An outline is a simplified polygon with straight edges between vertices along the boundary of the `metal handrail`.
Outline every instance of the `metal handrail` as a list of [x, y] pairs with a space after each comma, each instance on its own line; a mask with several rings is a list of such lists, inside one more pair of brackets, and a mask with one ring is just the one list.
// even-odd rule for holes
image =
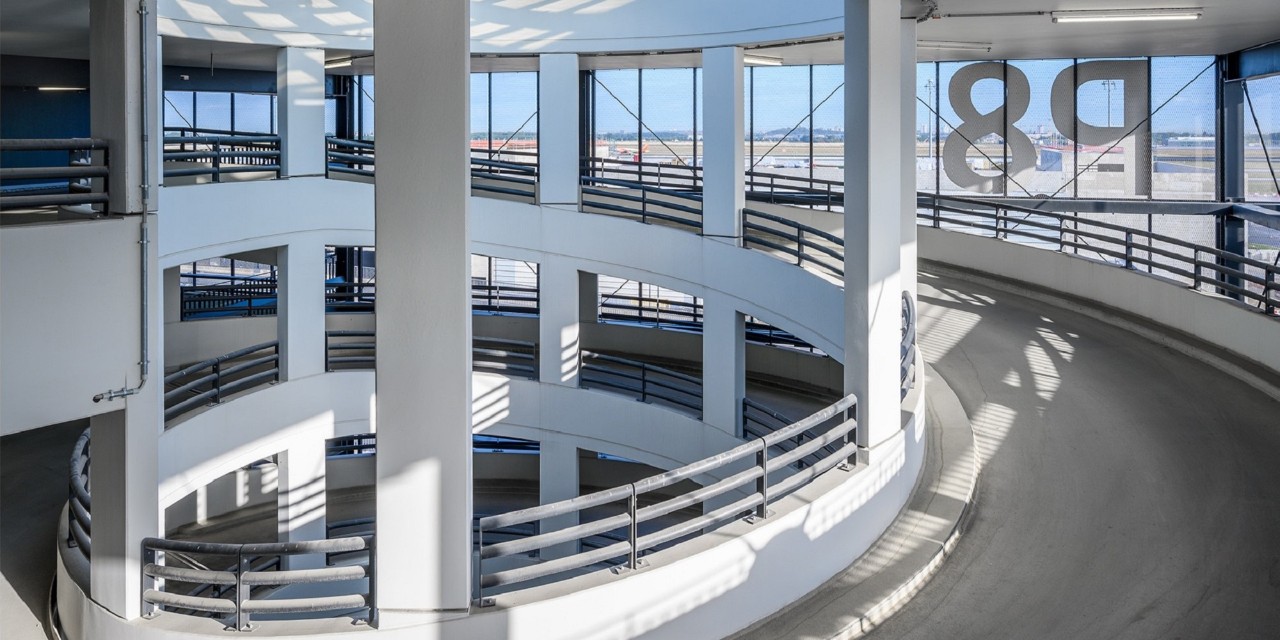
[[[625, 569], [639, 568], [642, 555], [709, 532], [746, 515], [763, 520], [769, 516], [768, 506], [837, 466], [848, 468], [856, 462], [856, 422], [852, 417], [857, 401], [852, 394], [802, 420], [721, 453], [636, 482], [558, 502], [477, 519], [478, 552], [475, 562], [475, 598], [485, 605], [485, 589], [515, 585], [574, 570], [592, 567], [616, 558], [626, 558]], [[525, 554], [611, 532], [625, 532], [626, 540], [532, 565], [486, 573], [483, 562], [519, 554]], [[575, 513], [581, 524], [514, 540], [485, 544], [485, 536], [499, 530]], [[772, 447], [805, 431], [817, 431], [817, 437], [779, 456], [769, 455]], [[707, 484], [669, 496], [656, 497], [650, 502], [644, 496], [694, 478], [705, 478]], [[818, 453], [820, 461], [798, 472], [791, 466], [801, 458]], [[702, 507], [702, 515], [657, 521], [683, 510]], [[724, 495], [730, 503], [707, 510], [709, 501]], [[603, 509], [608, 513], [592, 518], [587, 509]], [[824, 448], [834, 444], [834, 454]]]
[[[1052, 247], [1061, 252], [1097, 254], [1100, 260], [1112, 265], [1134, 270], [1145, 267], [1153, 274], [1197, 290], [1208, 285], [1224, 295], [1233, 295], [1255, 303], [1259, 310], [1271, 316], [1280, 316], [1280, 267], [1244, 256], [1165, 235], [1070, 215], [988, 201], [926, 193], [917, 193], [917, 220], [939, 229], [944, 224], [990, 232], [993, 238], [1010, 241], [1023, 240], [1043, 248]], [[1250, 273], [1246, 266], [1260, 271], [1261, 275]], [[1227, 280], [1238, 279], [1240, 286]], [[1250, 289], [1250, 283], [1260, 290]]]
[[916, 310], [915, 303], [909, 292], [904, 291], [901, 298], [902, 302], [902, 335], [900, 347], [900, 364], [901, 396], [903, 400], [915, 383], [916, 377], [916, 370], [915, 366], [917, 353], [916, 335]]
[[701, 192], [703, 167], [679, 164], [623, 160], [591, 156], [583, 159], [583, 175], [592, 178], [606, 178], [614, 177], [626, 182], [650, 185], [660, 189], [675, 191], [680, 188], [690, 192]]
[[0, 152], [68, 152], [67, 162], [51, 166], [12, 166], [0, 167], [0, 210], [56, 206], [70, 206], [104, 204], [109, 202], [109, 143], [106, 139], [88, 138], [67, 138], [63, 139], [0, 139]]
[[163, 177], [199, 176], [206, 175], [211, 176], [213, 182], [221, 182], [223, 175], [238, 173], [273, 172], [279, 177], [281, 172], [281, 136], [273, 134], [175, 127], [165, 127], [163, 160], [167, 163], [179, 163], [191, 166], [179, 168], [164, 168]]
[[[473, 337], [472, 370], [489, 371], [535, 379], [538, 375], [537, 359], [538, 355], [537, 345], [533, 342], [486, 337]], [[325, 370], [330, 372], [338, 370], [363, 370], [374, 369], [376, 362], [376, 335], [374, 331], [362, 330], [326, 330]]]
[[[369, 586], [373, 585], [375, 564], [372, 560], [374, 542], [371, 536], [349, 536], [326, 540], [271, 543], [237, 544], [146, 538], [142, 542], [143, 558], [141, 599], [144, 617], [151, 618], [166, 610], [177, 612], [182, 610], [226, 615], [229, 629], [248, 631], [254, 614], [306, 614], [358, 609], [373, 609], [374, 605], [371, 587], [363, 593], [346, 593], [337, 595], [283, 599], [252, 599], [252, 587], [271, 586], [278, 588], [294, 585], [366, 579]], [[369, 550], [369, 557], [362, 562], [311, 569], [280, 570], [278, 562], [272, 571], [253, 564], [261, 558], [317, 554], [350, 553]], [[235, 559], [231, 569], [223, 571], [171, 566], [165, 562], [169, 553], [209, 556]], [[225, 586], [232, 598], [172, 592], [166, 589], [166, 581], [197, 585], [196, 593], [203, 593], [209, 584]]]
[[584, 350], [580, 350], [580, 379], [584, 388], [599, 388], [636, 395], [641, 402], [660, 400], [688, 410], [698, 417], [702, 415], [702, 382], [701, 378], [646, 362]]
[[70, 460], [68, 514], [68, 531], [67, 546], [79, 549], [86, 561], [90, 559], [92, 551], [91, 539], [92, 535], [90, 477], [89, 473], [91, 434], [90, 429], [86, 428], [79, 437], [73, 448]]
[[769, 253], [776, 252], [793, 257], [797, 266], [810, 267], [838, 278], [843, 278], [844, 254], [844, 239], [838, 236], [784, 217], [745, 207], [742, 211], [743, 246], [749, 248], [754, 245], [766, 249]]
[[[219, 404], [226, 396], [263, 385], [279, 382], [279, 340], [272, 340], [193, 364], [165, 376], [164, 383], [169, 389], [164, 394], [165, 411], [164, 416], [167, 423], [205, 404]], [[270, 351], [266, 354], [244, 359], [245, 357], [265, 351]]]
[[[534, 200], [536, 196], [538, 171], [536, 153], [505, 151], [495, 154], [501, 156], [533, 157], [535, 162], [529, 163], [494, 159], [492, 150], [472, 148], [469, 160], [473, 191], [512, 196]], [[329, 136], [326, 140], [326, 160], [327, 174], [348, 174], [374, 178], [376, 170], [376, 145], [369, 141], [347, 139]], [[480, 158], [473, 154], [481, 154]], [[477, 178], [482, 182], [475, 182]]]
[[796, 176], [753, 170], [746, 170], [745, 175], [746, 196], [748, 200], [776, 204], [825, 209], [832, 212], [844, 206], [844, 185], [842, 181], [821, 179], [803, 176]]
[[[278, 282], [274, 278], [183, 274], [183, 278], [205, 280], [225, 280], [229, 284], [181, 285], [181, 320], [188, 320], [212, 317], [244, 317], [273, 315], [277, 313]], [[508, 284], [472, 284], [472, 310], [498, 314], [537, 314], [539, 310], [538, 288], [524, 285]], [[374, 312], [376, 304], [376, 282], [325, 282], [326, 312]]]
[[587, 176], [582, 176], [580, 180], [583, 211], [587, 211], [586, 207], [638, 218], [642, 222], [659, 221], [701, 232], [702, 227], [702, 197], [700, 191], [679, 191], [635, 181]]

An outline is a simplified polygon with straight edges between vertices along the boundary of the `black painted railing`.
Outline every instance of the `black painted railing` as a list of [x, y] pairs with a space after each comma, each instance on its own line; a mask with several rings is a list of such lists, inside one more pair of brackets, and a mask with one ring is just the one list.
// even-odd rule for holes
[[169, 422], [202, 406], [220, 403], [233, 394], [279, 381], [279, 340], [273, 340], [241, 349], [230, 353], [193, 364], [165, 376], [164, 411], [165, 422]]
[[581, 176], [582, 211], [593, 213], [606, 213], [636, 219], [644, 223], [661, 223], [700, 233], [702, 229], [702, 192], [685, 192], [623, 179], [586, 176]]
[[92, 531], [91, 516], [90, 459], [91, 429], [85, 429], [74, 445], [70, 460], [68, 513], [68, 546], [77, 548], [86, 560], [90, 560], [92, 548], [91, 541]]
[[210, 176], [213, 182], [221, 182], [225, 175], [270, 172], [279, 178], [281, 169], [281, 139], [279, 135], [206, 129], [165, 127], [163, 160], [166, 164], [163, 177]]
[[7, 161], [9, 166], [0, 167], [0, 210], [41, 207], [104, 204], [108, 202], [108, 179], [110, 172], [107, 140], [88, 138], [70, 138], [66, 139], [0, 139], [0, 152], [12, 155]]
[[903, 292], [901, 300], [902, 310], [902, 337], [900, 347], [900, 364], [901, 398], [905, 398], [916, 382], [917, 332], [916, 328], [917, 320], [915, 303], [909, 292]]
[[844, 254], [844, 239], [838, 236], [784, 217], [749, 208], [743, 208], [743, 245], [749, 248], [756, 247], [775, 254], [781, 254], [794, 261], [798, 266], [805, 267], [839, 278], [843, 278]]
[[580, 377], [583, 388], [598, 388], [635, 396], [642, 402], [658, 402], [679, 407], [699, 417], [702, 413], [702, 381], [699, 377], [642, 361], [583, 350], [580, 353]]
[[1276, 316], [1280, 306], [1280, 266], [1169, 236], [1079, 216], [1011, 205], [1001, 202], [924, 193], [918, 193], [918, 222], [940, 229], [963, 230], [999, 239], [1099, 260], [1115, 266], [1133, 270], [1141, 269], [1197, 290], [1207, 288], [1220, 294], [1236, 297], [1268, 315]]

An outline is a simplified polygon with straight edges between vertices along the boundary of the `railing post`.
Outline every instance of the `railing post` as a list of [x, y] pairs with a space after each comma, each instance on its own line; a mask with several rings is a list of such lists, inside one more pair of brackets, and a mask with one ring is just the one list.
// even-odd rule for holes
[[1063, 232], [1065, 220], [1062, 216], [1057, 218], [1058, 224], [1059, 248], [1059, 252], [1065, 252], [1065, 240]]
[[213, 168], [212, 181], [216, 183], [221, 183], [221, 177], [220, 173], [221, 169], [221, 142], [216, 140], [213, 144], [213, 159], [212, 166]]
[[1274, 271], [1268, 271], [1265, 278], [1266, 284], [1263, 290], [1263, 296], [1265, 301], [1266, 313], [1270, 315], [1275, 313], [1276, 307], [1273, 293], [1275, 292], [1277, 283], [1277, 273]]
[[274, 383], [280, 383], [280, 370], [281, 366], [280, 359], [280, 344], [277, 340], [273, 347], [275, 359], [274, 376]]
[[[846, 470], [850, 470], [856, 467], [857, 463], [857, 454], [855, 449], [855, 453], [848, 458], [841, 466]], [[856, 442], [856, 434], [857, 426], [855, 422], [854, 427], [845, 433], [845, 444], [847, 445]], [[844, 420], [846, 423], [852, 420], [856, 420], [856, 404], [844, 411]]]
[[156, 606], [148, 602], [145, 595], [147, 591], [155, 586], [155, 579], [147, 575], [146, 568], [148, 564], [156, 564], [157, 556], [155, 549], [150, 549], [144, 540], [142, 551], [140, 575], [141, 583], [141, 587], [139, 592], [140, 598], [140, 608], [141, 616], [146, 619], [154, 618], [158, 613]]
[[484, 546], [483, 541], [483, 530], [480, 524], [480, 517], [474, 517], [477, 543], [474, 557], [473, 568], [473, 595], [475, 606], [481, 607], [485, 606], [483, 594], [482, 578], [483, 574], [482, 569], [482, 555]]
[[756, 456], [756, 465], [761, 469], [761, 474], [756, 481], [756, 492], [761, 495], [761, 501], [756, 510], [755, 518], [762, 520], [767, 518], [768, 494], [768, 446], [764, 438], [760, 436], [759, 440], [761, 447]]
[[641, 363], [641, 395], [640, 402], [647, 402], [647, 366], [645, 363]]
[[935, 197], [934, 203], [933, 212], [933, 228], [940, 229], [940, 217], [941, 211], [938, 205]]
[[642, 207], [641, 211], [642, 223], [647, 223], [647, 211], [648, 195], [648, 191], [643, 188], [643, 185], [641, 185], [641, 189]]
[[802, 266], [804, 254], [804, 246], [803, 242], [804, 238], [804, 232], [802, 228], [797, 227], [796, 239], [797, 247], [797, 266]]
[[630, 493], [628, 501], [629, 529], [628, 537], [630, 545], [627, 568], [633, 570], [639, 569], [638, 550], [638, 544], [637, 499], [635, 484], [633, 482], [630, 486]]
[[1129, 269], [1133, 269], [1133, 254], [1132, 231], [1126, 231], [1125, 236], [1125, 267]]
[[220, 376], [221, 361], [219, 360], [213, 364], [214, 384], [214, 394], [212, 404], [219, 404], [221, 401], [221, 374]]
[[368, 623], [373, 626], [377, 626], [376, 573], [376, 568], [377, 564], [376, 555], [376, 544], [377, 536], [370, 536], [368, 555], [368, 594], [367, 601], [369, 610], [368, 617]]
[[1192, 258], [1194, 273], [1194, 281], [1191, 287], [1197, 291], [1201, 289], [1201, 281], [1203, 276], [1199, 249], [1193, 249], [1193, 254]]
[[235, 627], [237, 631], [250, 631], [249, 614], [243, 610], [243, 603], [250, 598], [249, 587], [244, 584], [244, 574], [249, 570], [249, 563], [243, 552], [242, 546], [237, 553], [237, 562], [235, 592]]

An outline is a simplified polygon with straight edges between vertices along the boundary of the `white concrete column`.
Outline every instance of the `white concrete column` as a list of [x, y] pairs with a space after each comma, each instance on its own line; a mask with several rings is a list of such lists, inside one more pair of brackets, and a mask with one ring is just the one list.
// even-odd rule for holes
[[541, 382], [576, 387], [579, 381], [579, 356], [580, 346], [579, 323], [580, 319], [579, 272], [571, 265], [557, 259], [545, 259], [539, 266], [539, 378]]
[[281, 176], [286, 177], [316, 176], [325, 174], [325, 98], [324, 50], [295, 47], [286, 47], [279, 50], [277, 56], [277, 93], [278, 129], [281, 140]]
[[325, 352], [325, 293], [324, 246], [316, 242], [300, 242], [280, 247], [277, 251], [277, 334], [280, 344], [280, 375], [282, 382], [324, 372]]
[[163, 270], [163, 317], [166, 324], [181, 322], [181, 275], [179, 266]]
[[538, 202], [547, 205], [572, 205], [576, 210], [579, 200], [580, 154], [580, 112], [579, 62], [577, 54], [543, 54], [539, 56], [538, 155], [539, 172], [538, 181]]
[[[148, 1], [146, 15], [140, 14], [138, 0], [90, 0], [90, 127], [92, 137], [108, 139], [110, 176], [107, 182], [110, 199], [107, 208], [111, 214], [129, 214], [155, 210], [155, 190], [159, 182], [159, 158], [154, 152], [153, 140], [160, 135], [158, 112], [153, 107], [158, 101], [159, 85], [155, 80], [159, 75], [158, 37], [156, 30], [156, 3]], [[144, 144], [147, 157], [144, 167]], [[144, 66], [147, 78], [144, 83]]]
[[845, 0], [845, 78], [845, 182], [846, 186], [845, 233], [845, 315], [844, 376], [845, 392], [858, 395], [858, 441], [864, 457], [875, 455], [874, 448], [900, 430], [899, 403], [900, 285], [899, 281], [901, 196], [902, 102], [891, 98], [901, 94], [901, 33], [898, 4], [881, 0]]
[[[163, 327], [164, 313], [161, 303], [162, 272], [159, 268], [155, 239], [156, 215], [147, 215], [152, 240], [147, 246], [147, 355], [149, 374], [145, 383], [141, 383], [139, 364], [133, 359], [118, 364], [126, 388], [137, 391], [123, 399], [100, 400], [117, 410], [90, 419], [92, 431], [90, 477], [93, 496], [91, 513], [93, 517], [90, 595], [99, 604], [121, 618], [132, 619], [141, 614], [141, 546], [143, 538], [163, 535], [163, 515], [158, 503], [158, 470], [159, 440], [163, 430]], [[121, 338], [139, 346], [141, 335], [136, 329], [142, 324], [139, 288], [124, 288], [120, 294], [131, 298], [140, 315], [118, 319], [121, 326], [133, 326], [136, 331], [121, 334]], [[137, 274], [120, 274], [124, 281], [137, 282]], [[119, 381], [103, 380], [112, 389], [119, 390]]]
[[[278, 541], [283, 542], [317, 541], [326, 539], [326, 473], [325, 440], [317, 437], [307, 437], [300, 440], [288, 449], [277, 454], [277, 511]], [[325, 564], [324, 554], [283, 556], [287, 569], [322, 568]]]
[[[549, 434], [540, 442], [539, 473], [539, 504], [546, 504], [578, 497], [579, 493], [579, 451], [573, 444], [562, 441]], [[539, 533], [545, 533], [574, 526], [580, 523], [577, 512], [539, 521]], [[578, 540], [540, 550], [541, 560], [548, 560], [572, 555], [578, 552], [580, 546]]]
[[472, 417], [469, 210], [469, 0], [439, 0], [431, 2], [380, 2], [375, 4], [377, 103], [379, 169], [375, 193], [375, 213], [378, 278], [376, 405], [379, 454], [376, 461], [378, 537], [376, 589], [380, 626], [393, 627], [422, 621], [425, 615], [469, 610], [472, 542], [471, 429]]
[[900, 276], [902, 289], [915, 301], [917, 294], [917, 263], [918, 259], [916, 217], [916, 136], [915, 132], [917, 103], [916, 34], [917, 23], [913, 20], [899, 20], [901, 31], [900, 49], [901, 65], [900, 77], [902, 166], [900, 181], [902, 188], [901, 194], [900, 247]]
[[703, 229], [706, 236], [724, 239], [728, 243], [738, 244], [742, 235], [741, 211], [745, 204], [744, 127], [744, 83], [743, 50], [738, 47], [705, 48], [702, 55], [703, 67], [703, 145]]
[[598, 322], [599, 289], [598, 274], [578, 271], [578, 301], [579, 323], [594, 324]]
[[703, 301], [702, 371], [703, 385], [703, 420], [706, 424], [738, 436], [742, 436], [742, 401], [745, 395], [745, 316], [737, 311], [730, 299], [718, 294], [706, 296]]

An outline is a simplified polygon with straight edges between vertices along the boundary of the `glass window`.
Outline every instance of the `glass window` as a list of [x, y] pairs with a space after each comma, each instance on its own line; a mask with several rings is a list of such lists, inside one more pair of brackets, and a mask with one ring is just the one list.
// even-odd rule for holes
[[1034, 196], [1069, 197], [1074, 195], [1074, 180], [1076, 164], [1073, 127], [1067, 126], [1062, 131], [1053, 115], [1055, 111], [1070, 110], [1072, 101], [1070, 92], [1053, 93], [1054, 82], [1064, 73], [1071, 73], [1072, 59], [1051, 60], [1011, 61], [1008, 66], [1012, 84], [1019, 84], [1025, 77], [1027, 94], [1027, 100], [1010, 100], [1011, 106], [1006, 115], [1009, 121], [1009, 159], [1011, 178], [1008, 184], [1008, 196]]
[[808, 159], [811, 122], [810, 117], [811, 99], [810, 66], [782, 66], [778, 67], [756, 67], [752, 69], [753, 80], [752, 125], [753, 155], [749, 162], [753, 170], [807, 177], [809, 172]]
[[515, 151], [534, 152], [537, 147], [538, 119], [538, 77], [536, 72], [506, 72], [492, 74], [491, 89], [492, 110], [491, 114], [493, 147], [494, 151]]
[[194, 104], [194, 92], [188, 91], [164, 91], [164, 118], [163, 127], [168, 128], [193, 128], [195, 115]]
[[1246, 199], [1253, 201], [1275, 202], [1280, 200], [1280, 187], [1277, 183], [1277, 178], [1280, 174], [1280, 75], [1248, 81], [1246, 85], [1246, 110], [1244, 127]]
[[197, 92], [195, 96], [195, 117], [194, 122], [196, 127], [207, 130], [227, 131], [231, 129], [231, 94], [223, 92]]
[[372, 75], [356, 77], [356, 87], [359, 94], [360, 114], [360, 128], [359, 135], [362, 140], [373, 140], [375, 131], [375, 103], [374, 99], [375, 79]]
[[811, 136], [812, 152], [809, 161], [811, 178], [843, 183], [844, 151], [844, 69], [842, 65], [813, 66], [811, 94], [814, 107]]
[[236, 131], [250, 133], [273, 133], [272, 118], [272, 96], [265, 94], [236, 93], [234, 97], [234, 125]]
[[599, 143], [596, 148], [597, 155], [620, 160], [639, 161], [641, 154], [639, 142], [639, 71], [635, 69], [600, 70], [593, 73], [594, 119], [596, 138]]
[[1215, 59], [1210, 57], [1151, 58], [1152, 99], [1152, 197], [1157, 199], [1212, 200], [1216, 193], [1216, 130]]
[[694, 129], [694, 74], [691, 68], [647, 69], [641, 73], [642, 90], [642, 137], [647, 161], [685, 166], [692, 164]]

